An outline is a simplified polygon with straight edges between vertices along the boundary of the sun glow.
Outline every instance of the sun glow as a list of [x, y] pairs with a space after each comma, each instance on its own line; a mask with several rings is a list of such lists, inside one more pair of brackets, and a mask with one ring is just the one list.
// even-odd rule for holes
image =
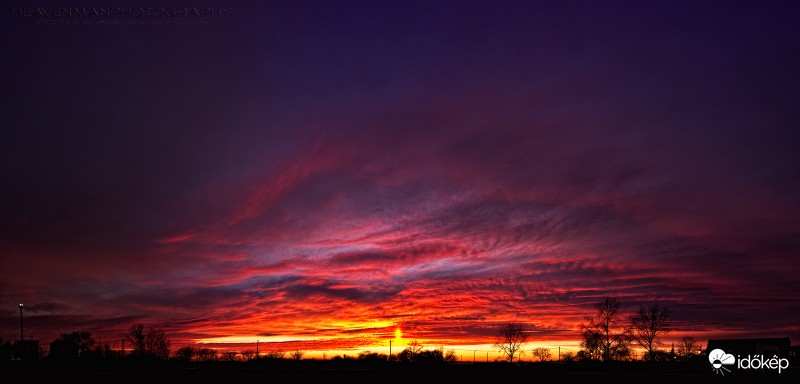
[[399, 327], [397, 329], [396, 327], [394, 334], [395, 332], [395, 339], [402, 339], [402, 331]]

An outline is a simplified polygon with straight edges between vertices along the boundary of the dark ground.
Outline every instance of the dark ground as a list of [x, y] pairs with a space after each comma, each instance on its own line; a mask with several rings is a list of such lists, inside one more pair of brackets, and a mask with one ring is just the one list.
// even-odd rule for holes
[[754, 371], [750, 372], [734, 371], [723, 376], [715, 374], [707, 364], [675, 364], [620, 363], [611, 365], [595, 364], [564, 364], [552, 363], [523, 365], [488, 364], [418, 367], [395, 364], [360, 366], [334, 365], [326, 362], [305, 361], [281, 365], [233, 363], [199, 364], [166, 364], [148, 365], [134, 364], [94, 366], [17, 365], [0, 366], [0, 373], [3, 382], [26, 382], [55, 384], [66, 383], [135, 383], [139, 384], [174, 383], [395, 383], [417, 384], [424, 383], [632, 383], [646, 384], [667, 383], [685, 383], [798, 382], [798, 370], [790, 368], [779, 375], [774, 372]]

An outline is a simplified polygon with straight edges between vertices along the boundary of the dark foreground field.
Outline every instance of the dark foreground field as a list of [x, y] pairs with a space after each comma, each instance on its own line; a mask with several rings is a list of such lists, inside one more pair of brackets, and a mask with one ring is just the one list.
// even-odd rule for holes
[[623, 363], [611, 365], [593, 364], [561, 364], [555, 363], [518, 365], [496, 364], [457, 365], [424, 367], [405, 366], [394, 364], [375, 366], [344, 366], [311, 361], [277, 366], [245, 364], [183, 364], [92, 366], [14, 365], [0, 366], [3, 382], [29, 382], [54, 384], [67, 383], [134, 383], [138, 384], [175, 383], [401, 383], [409, 384], [428, 383], [562, 383], [636, 383], [645, 384], [668, 383], [685, 383], [796, 382], [800, 376], [791, 368], [781, 373], [757, 371], [747, 372], [735, 371], [723, 376], [715, 374], [709, 365]]

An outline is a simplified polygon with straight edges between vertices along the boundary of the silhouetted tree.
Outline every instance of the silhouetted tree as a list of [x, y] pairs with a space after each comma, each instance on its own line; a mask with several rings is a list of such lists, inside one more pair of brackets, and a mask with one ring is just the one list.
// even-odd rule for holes
[[[50, 356], [53, 361], [63, 362], [77, 359], [83, 357], [88, 357], [92, 355], [92, 348], [95, 343], [89, 332], [81, 331], [80, 332], [62, 333], [59, 338], [55, 339], [50, 345]], [[93, 355], [99, 356], [103, 351], [99, 351]]]
[[[599, 334], [601, 356], [604, 361], [627, 359], [630, 355], [630, 332], [621, 325], [621, 321], [619, 313], [620, 304], [615, 298], [607, 297], [596, 304], [597, 313], [592, 317], [587, 318], [587, 324], [583, 325], [584, 330], [583, 334], [584, 338], [583, 344], [592, 346]], [[593, 354], [591, 350], [586, 349], [590, 356]]]
[[406, 350], [409, 352], [410, 356], [410, 361], [414, 362], [417, 356], [423, 349], [423, 345], [416, 340], [413, 340], [407, 345]]
[[407, 363], [416, 361], [417, 356], [423, 349], [423, 345], [416, 340], [413, 340], [408, 344], [404, 350], [399, 353], [395, 355], [398, 361]]
[[240, 353], [242, 357], [245, 361], [249, 361], [255, 358], [256, 358], [256, 352], [253, 350], [244, 350], [240, 352]]
[[637, 312], [632, 315], [630, 319], [633, 340], [644, 349], [648, 360], [654, 360], [654, 353], [660, 343], [658, 337], [669, 332], [671, 325], [671, 321], [670, 312], [668, 308], [656, 304], [646, 305], [642, 305]]
[[539, 348], [536, 348], [531, 351], [534, 357], [539, 359], [541, 363], [542, 362], [549, 360], [552, 356], [549, 348], [541, 347], [537, 347]]
[[570, 351], [566, 351], [568, 352], [563, 352], [561, 355], [561, 360], [565, 362], [574, 362], [576, 359], [575, 353], [574, 353]]
[[683, 361], [687, 361], [700, 350], [700, 344], [696, 342], [694, 338], [690, 336], [686, 336], [681, 339], [678, 350], [678, 355]]
[[207, 348], [200, 348], [195, 351], [195, 354], [198, 361], [205, 361], [203, 362], [215, 361], [217, 358], [217, 354], [216, 350], [211, 349]]
[[580, 344], [582, 348], [576, 357], [580, 360], [598, 360], [602, 358], [603, 345], [602, 336], [599, 332], [593, 329], [585, 328], [582, 334], [582, 340]]
[[394, 356], [399, 362], [410, 363], [428, 365], [454, 362], [458, 361], [454, 351], [450, 350], [445, 352], [443, 348], [438, 348], [431, 350], [423, 350], [421, 344], [417, 343], [413, 343], [413, 347], [411, 344], [405, 349]]
[[642, 359], [650, 361], [659, 362], [674, 361], [675, 355], [669, 352], [661, 350], [655, 350], [650, 353], [644, 350], [642, 353]]
[[287, 353], [283, 351], [270, 351], [262, 354], [262, 358], [267, 359], [283, 359], [286, 355]]
[[513, 362], [514, 356], [522, 351], [522, 346], [526, 343], [528, 335], [523, 325], [514, 323], [510, 323], [502, 326], [499, 331], [497, 341], [494, 345], [494, 348], [499, 350], [508, 357], [509, 362]]
[[631, 348], [629, 335], [626, 332], [625, 336], [627, 339], [623, 342], [616, 344], [611, 353], [611, 360], [617, 360], [621, 361], [628, 360], [632, 359], [633, 352]]
[[367, 351], [363, 351], [358, 354], [357, 359], [361, 361], [372, 363], [384, 363], [388, 358], [387, 354], [382, 354], [374, 352]]
[[95, 343], [94, 339], [91, 337], [91, 333], [84, 331], [77, 331], [66, 334], [62, 334], [58, 339], [70, 342], [77, 346], [79, 356], [85, 353], [90, 352]]
[[129, 333], [126, 337], [126, 340], [129, 341], [133, 350], [132, 354], [140, 356], [144, 355], [146, 348], [145, 344], [146, 338], [146, 333], [145, 326], [140, 323], [134, 325], [129, 329]]
[[443, 352], [443, 361], [447, 363], [454, 363], [458, 361], [456, 354], [454, 350], [448, 350], [445, 352]]
[[393, 355], [394, 358], [398, 361], [404, 363], [409, 363], [413, 361], [411, 352], [407, 347], [400, 352]]
[[290, 353], [290, 358], [294, 360], [301, 360], [305, 354], [305, 351], [299, 350], [299, 349], [295, 351]]
[[[105, 358], [109, 358], [115, 356], [115, 354], [111, 347], [111, 345], [107, 343], [104, 343], [102, 347], [100, 354], [100, 357]], [[98, 349], [100, 349], [100, 347], [98, 344]]]
[[197, 353], [197, 349], [192, 346], [186, 346], [178, 349], [175, 353], [175, 359], [183, 361], [190, 361], [194, 360]]
[[439, 364], [444, 362], [444, 355], [442, 349], [435, 349], [433, 350], [422, 350], [415, 354], [415, 362], [419, 364]]
[[143, 324], [140, 323], [132, 325], [126, 338], [132, 345], [134, 356], [161, 359], [166, 359], [169, 357], [170, 343], [166, 337], [163, 330], [158, 329], [151, 327], [147, 330]]
[[237, 352], [232, 351], [228, 351], [221, 354], [221, 359], [224, 361], [232, 362], [237, 360]]

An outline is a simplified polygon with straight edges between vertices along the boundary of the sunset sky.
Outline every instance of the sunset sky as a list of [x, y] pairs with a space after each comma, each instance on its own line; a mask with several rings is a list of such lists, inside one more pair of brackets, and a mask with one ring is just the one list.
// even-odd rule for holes
[[[65, 2], [17, 2], [3, 6], [3, 109], [0, 139], [0, 338], [19, 338], [19, 303], [25, 303], [25, 334], [48, 343], [61, 332], [86, 329], [105, 342], [118, 343], [133, 322], [163, 328], [174, 344], [261, 341], [263, 348], [326, 351], [384, 349], [390, 339], [457, 348], [491, 344], [501, 323], [526, 323], [536, 345], [577, 347], [579, 325], [603, 296], [618, 297], [626, 315], [647, 302], [671, 307], [676, 329], [666, 338], [789, 337], [800, 343], [800, 94], [800, 2], [613, 1], [286, 1], [228, 5], [205, 1], [204, 6], [233, 7], [229, 14], [197, 17], [63, 17], [17, 14], [12, 8], [65, 6]], [[141, 24], [113, 25], [85, 21], [140, 20]], [[147, 1], [147, 7], [174, 6], [160, 1]], [[69, 7], [101, 6], [70, 0]]]

